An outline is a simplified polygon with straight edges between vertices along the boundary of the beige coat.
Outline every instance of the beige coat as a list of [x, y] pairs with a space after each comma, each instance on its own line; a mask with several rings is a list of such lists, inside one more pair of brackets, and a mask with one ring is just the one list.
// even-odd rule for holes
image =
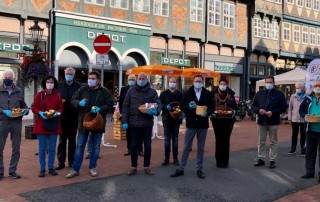
[[[296, 94], [292, 94], [294, 95], [291, 95], [289, 104], [288, 113], [288, 120], [292, 122], [303, 123], [304, 121], [304, 119], [300, 117], [299, 111], [300, 105], [303, 99], [302, 98], [299, 102], [298, 96], [297, 98]], [[306, 96], [305, 94], [303, 98]]]

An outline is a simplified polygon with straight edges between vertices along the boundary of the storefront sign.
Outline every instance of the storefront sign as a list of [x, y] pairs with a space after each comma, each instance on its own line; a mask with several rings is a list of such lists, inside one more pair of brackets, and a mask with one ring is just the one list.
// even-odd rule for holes
[[214, 69], [216, 69], [214, 70], [220, 72], [233, 73], [235, 71], [235, 67], [233, 66], [218, 65], [216, 65]]
[[[126, 43], [125, 38], [126, 40], [126, 36], [122, 35], [118, 35], [105, 33], [103, 34], [106, 35], [110, 38], [112, 42], [125, 43]], [[97, 33], [89, 31], [87, 33], [87, 38], [90, 39], [94, 40], [97, 36], [102, 35], [102, 33]]]
[[25, 46], [31, 48], [33, 48], [33, 45], [18, 44], [6, 43], [0, 43], [0, 51], [16, 52], [24, 52], [23, 47]]
[[185, 59], [173, 58], [161, 57], [161, 64], [173, 65], [178, 66], [190, 66], [191, 64], [190, 60], [189, 59]]
[[242, 64], [226, 63], [215, 62], [214, 65], [214, 71], [221, 72], [219, 73], [232, 74], [243, 74], [243, 66]]

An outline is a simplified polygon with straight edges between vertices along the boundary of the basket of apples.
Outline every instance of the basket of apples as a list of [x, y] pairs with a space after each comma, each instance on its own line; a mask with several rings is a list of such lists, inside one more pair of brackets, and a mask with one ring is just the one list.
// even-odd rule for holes
[[182, 115], [182, 111], [180, 107], [180, 103], [178, 102], [173, 102], [169, 104], [171, 106], [171, 110], [170, 113], [172, 117], [172, 118], [177, 119]]

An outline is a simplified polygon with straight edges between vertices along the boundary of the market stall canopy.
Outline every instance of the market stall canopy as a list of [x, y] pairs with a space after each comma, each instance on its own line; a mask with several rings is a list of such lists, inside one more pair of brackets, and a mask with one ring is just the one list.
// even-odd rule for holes
[[216, 78], [220, 77], [220, 73], [207, 69], [199, 68], [186, 68], [182, 70], [181, 76], [186, 77], [194, 77], [196, 75], [200, 75], [207, 78]]
[[148, 65], [135, 67], [127, 70], [126, 73], [126, 75], [134, 74], [136, 75], [142, 72], [146, 73], [148, 75], [161, 75], [174, 76], [178, 76], [181, 74], [182, 70], [174, 67], [164, 65], [154, 64], [152, 65]]
[[[297, 67], [293, 70], [289, 71], [285, 73], [274, 76], [275, 80], [275, 85], [294, 84], [297, 82], [305, 82], [306, 70], [304, 70], [298, 67]], [[256, 81], [256, 91], [258, 91], [260, 86], [264, 86], [265, 84], [265, 79], [261, 79], [261, 80]]]

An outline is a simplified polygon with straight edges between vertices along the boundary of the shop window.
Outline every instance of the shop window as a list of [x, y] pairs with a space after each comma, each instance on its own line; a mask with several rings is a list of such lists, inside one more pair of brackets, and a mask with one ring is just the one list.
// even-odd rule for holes
[[105, 0], [85, 0], [85, 3], [97, 4], [101, 5], [105, 5]]
[[203, 0], [191, 0], [190, 3], [190, 21], [195, 22], [202, 22], [203, 20]]
[[153, 14], [156, 15], [168, 17], [169, 15], [169, 0], [154, 0]]
[[273, 71], [274, 73], [274, 68], [272, 66], [268, 66], [267, 69], [267, 75], [269, 76], [273, 76], [274, 75]]
[[262, 76], [265, 75], [265, 66], [261, 66], [263, 65], [259, 66], [258, 67], [258, 75]]
[[209, 24], [213, 25], [220, 26], [221, 16], [221, 1], [219, 0], [209, 0], [208, 4], [209, 10], [208, 8], [209, 18]]
[[146, 13], [150, 13], [150, 0], [133, 0], [133, 11]]
[[257, 74], [256, 71], [256, 65], [250, 65], [250, 75], [256, 75]]
[[[110, 7], [112, 7], [122, 9], [128, 10], [128, 0], [110, 0]], [[101, 1], [103, 0], [99, 0]]]

